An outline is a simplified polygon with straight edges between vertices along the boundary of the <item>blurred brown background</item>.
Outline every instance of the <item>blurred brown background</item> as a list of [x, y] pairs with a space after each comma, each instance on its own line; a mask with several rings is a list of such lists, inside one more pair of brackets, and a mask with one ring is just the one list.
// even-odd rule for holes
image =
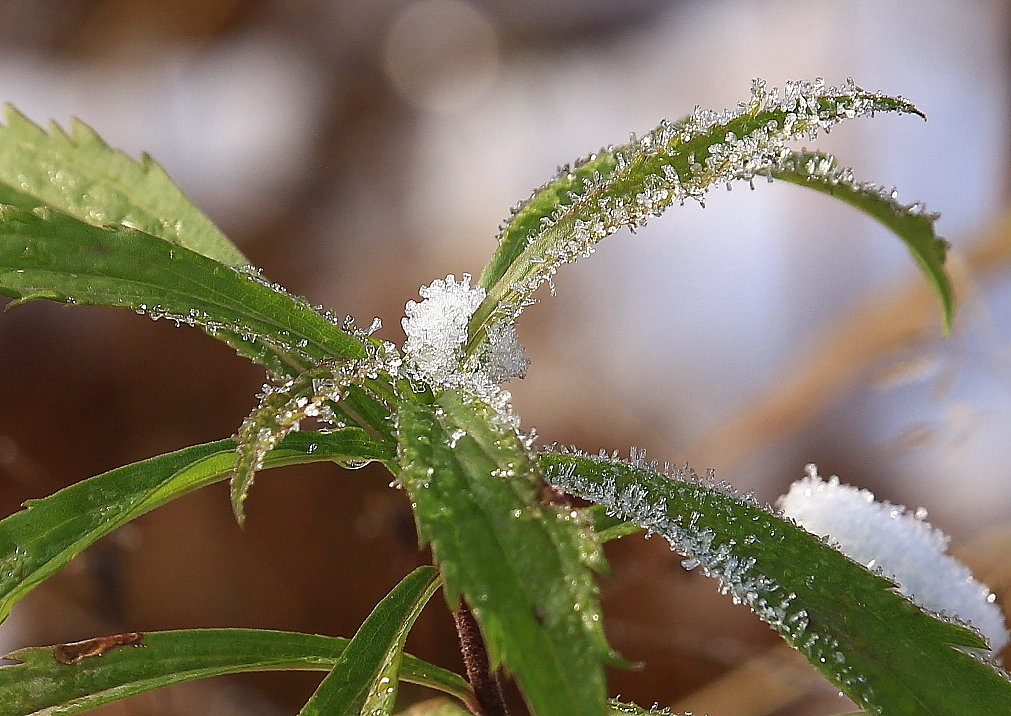
[[[900, 187], [900, 198], [944, 212], [939, 228], [951, 241], [962, 306], [954, 336], [942, 342], [936, 305], [898, 240], [847, 208], [787, 185], [713, 193], [706, 208], [674, 209], [636, 234], [614, 236], [593, 259], [562, 270], [557, 295], [528, 311], [519, 328], [533, 367], [512, 389], [520, 415], [546, 439], [595, 450], [644, 446], [653, 457], [692, 463], [772, 502], [809, 462], [895, 502], [923, 506], [1005, 604], [1011, 586], [1011, 501], [1007, 496], [1011, 443], [1008, 199], [1009, 15], [1005, 2], [876, 2], [513, 0], [179, 0], [9, 0], [0, 6], [0, 94], [38, 122], [80, 116], [116, 147], [151, 153], [271, 279], [367, 324], [374, 315], [386, 322], [380, 334], [399, 343], [403, 304], [434, 277], [480, 271], [506, 210], [566, 161], [702, 106], [725, 108], [746, 97], [751, 78], [846, 80], [913, 99], [931, 118], [883, 117], [842, 126], [820, 142], [866, 179]], [[350, 636], [378, 598], [420, 561], [407, 502], [380, 471], [316, 466], [264, 473], [252, 493], [246, 530], [235, 527], [223, 485], [209, 488], [149, 514], [92, 549], [24, 601], [0, 630], [0, 648], [65, 641], [118, 631], [243, 625]], [[130, 461], [231, 434], [251, 407], [263, 374], [205, 335], [109, 309], [83, 309], [36, 303], [5, 313], [0, 322], [0, 505], [7, 515], [24, 500]], [[846, 711], [846, 704], [742, 607], [734, 607], [658, 541], [630, 538], [609, 548], [614, 575], [601, 581], [611, 642], [642, 670], [612, 673], [611, 693], [717, 716], [824, 714]], [[291, 714], [311, 692], [320, 675], [246, 675], [175, 687], [105, 708], [103, 714]], [[434, 600], [409, 641], [415, 654], [457, 668], [453, 629], [442, 604]]]

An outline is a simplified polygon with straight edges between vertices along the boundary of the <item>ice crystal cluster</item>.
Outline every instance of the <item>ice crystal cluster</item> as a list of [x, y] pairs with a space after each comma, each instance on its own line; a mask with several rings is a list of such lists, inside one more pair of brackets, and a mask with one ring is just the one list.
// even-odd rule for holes
[[465, 273], [459, 283], [452, 273], [444, 279], [438, 279], [420, 288], [421, 302], [408, 301], [402, 324], [407, 338], [404, 344], [404, 352], [409, 364], [419, 378], [432, 385], [447, 388], [467, 388], [484, 395], [493, 386], [524, 374], [527, 365], [512, 322], [499, 322], [489, 328], [487, 341], [471, 356], [465, 355], [469, 320], [486, 296], [484, 287], [470, 285], [471, 276]]
[[612, 698], [608, 703], [611, 715], [620, 714], [628, 714], [632, 716], [693, 716], [690, 712], [679, 713], [675, 714], [669, 708], [663, 707], [655, 703], [647, 710], [630, 703], [624, 703], [618, 700], [618, 698]]
[[980, 631], [988, 640], [994, 653], [1001, 651], [1008, 641], [1009, 636], [1003, 615], [988, 587], [974, 579], [967, 567], [946, 553], [949, 537], [925, 521], [926, 512], [921, 509], [911, 513], [903, 506], [875, 500], [873, 492], [843, 484], [834, 476], [827, 481], [821, 479], [813, 465], [808, 465], [806, 476], [792, 485], [788, 493], [778, 500], [783, 513], [808, 531], [835, 543], [842, 552], [873, 570], [877, 570], [897, 583], [901, 592], [925, 608], [965, 621]]

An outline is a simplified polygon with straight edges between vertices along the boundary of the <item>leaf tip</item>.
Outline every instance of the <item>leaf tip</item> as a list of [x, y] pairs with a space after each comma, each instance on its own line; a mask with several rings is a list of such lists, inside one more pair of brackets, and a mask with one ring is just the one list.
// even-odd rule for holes
[[[25, 660], [19, 656], [22, 650], [17, 650], [0, 656], [0, 661], [8, 661], [13, 663], [3, 666], [14, 666], [24, 664]], [[1, 665], [0, 668], [4, 668]]]
[[956, 308], [953, 297], [944, 301], [942, 320], [942, 337], [946, 339], [950, 338], [952, 333]]
[[71, 137], [61, 124], [55, 120], [50, 119], [46, 129], [42, 131], [46, 132], [51, 138], [56, 138], [61, 139], [69, 143], [73, 143]]
[[246, 516], [244, 509], [244, 503], [248, 494], [252, 482], [252, 478], [255, 473], [242, 471], [237, 468], [232, 471], [229, 479], [230, 491], [230, 500], [234, 516], [239, 527], [243, 528], [245, 524]]
[[4, 119], [7, 127], [13, 129], [19, 126], [23, 128], [32, 129], [41, 133], [42, 129], [31, 120], [13, 104], [9, 102], [5, 102], [3, 107], [4, 111]]
[[233, 514], [237, 523], [240, 528], [244, 528], [246, 519], [246, 515], [244, 509], [244, 504], [245, 494], [237, 495], [233, 493], [231, 502]]

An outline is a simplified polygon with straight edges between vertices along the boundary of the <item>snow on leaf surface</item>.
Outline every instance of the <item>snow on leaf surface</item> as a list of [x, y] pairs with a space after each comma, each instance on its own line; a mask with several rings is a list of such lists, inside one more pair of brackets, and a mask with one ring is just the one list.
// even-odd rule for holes
[[614, 456], [547, 452], [538, 457], [545, 479], [557, 488], [604, 506], [613, 517], [629, 521], [663, 537], [683, 556], [686, 569], [698, 568], [718, 581], [720, 591], [745, 604], [854, 701], [872, 713], [983, 716], [1011, 712], [1011, 678], [984, 655], [985, 639], [957, 621], [926, 611], [896, 590], [894, 582], [861, 566], [825, 542], [744, 495], [737, 495], [729, 485], [697, 477], [694, 472], [648, 462], [636, 451], [627, 462]]
[[925, 608], [961, 619], [978, 629], [988, 640], [993, 651], [1000, 652], [1009, 639], [1004, 617], [990, 588], [974, 579], [968, 567], [946, 553], [949, 537], [925, 521], [925, 511], [921, 509], [911, 513], [903, 506], [875, 500], [873, 492], [842, 484], [835, 475], [827, 481], [821, 479], [813, 465], [808, 465], [808, 475], [795, 482], [779, 502], [782, 511], [805, 529], [836, 544], [844, 554], [895, 581], [903, 593]]
[[528, 362], [518, 341], [514, 324], [510, 319], [499, 322], [489, 327], [489, 340], [470, 356], [465, 354], [468, 324], [474, 312], [486, 296], [484, 287], [470, 285], [471, 275], [464, 274], [459, 282], [453, 274], [420, 288], [421, 302], [408, 301], [402, 323], [407, 339], [404, 345], [404, 352], [410, 366], [421, 380], [441, 388], [466, 388], [504, 409], [509, 399], [508, 393], [497, 388], [498, 384], [524, 375]]
[[470, 285], [470, 276], [465, 273], [458, 283], [452, 273], [444, 279], [436, 279], [429, 285], [420, 287], [419, 293], [424, 300], [420, 302], [409, 301], [406, 306], [406, 316], [401, 322], [408, 340], [404, 343], [404, 352], [412, 362], [420, 376], [435, 384], [446, 385], [459, 379], [462, 357], [462, 348], [467, 336], [467, 325], [471, 316], [485, 296], [485, 289]]

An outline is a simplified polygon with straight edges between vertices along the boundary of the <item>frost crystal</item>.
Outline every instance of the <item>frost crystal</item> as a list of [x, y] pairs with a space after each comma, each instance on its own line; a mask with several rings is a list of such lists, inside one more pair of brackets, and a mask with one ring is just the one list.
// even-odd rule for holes
[[[554, 180], [532, 194], [531, 199], [512, 210], [514, 216], [527, 213], [536, 216], [545, 193], [565, 185], [564, 199], [552, 212], [540, 213], [538, 226], [527, 235], [527, 270], [513, 278], [513, 315], [518, 314], [535, 290], [564, 264], [593, 253], [595, 244], [621, 228], [641, 226], [675, 202], [696, 201], [703, 205], [707, 192], [737, 180], [752, 182], [756, 176], [768, 176], [771, 182], [774, 171], [785, 169], [794, 158], [787, 142], [815, 138], [845, 120], [882, 111], [919, 113], [905, 100], [863, 90], [851, 80], [838, 87], [829, 86], [820, 77], [811, 82], [788, 82], [781, 91], [756, 78], [752, 84], [750, 99], [729, 110], [719, 112], [697, 107], [691, 115], [677, 122], [664, 121], [648, 134], [620, 147], [609, 147], [562, 168]], [[852, 177], [830, 166], [833, 181], [852, 183]], [[504, 242], [514, 227], [508, 220], [499, 239]]]
[[924, 520], [925, 512], [921, 509], [911, 514], [902, 506], [876, 501], [870, 491], [843, 484], [834, 476], [827, 481], [821, 480], [813, 466], [808, 466], [808, 476], [792, 484], [788, 493], [779, 499], [779, 505], [785, 515], [792, 518], [802, 527], [837, 544], [843, 553], [872, 569], [879, 570], [898, 584], [901, 592], [925, 608], [961, 619], [978, 629], [988, 640], [993, 651], [998, 652], [1007, 644], [1009, 636], [1002, 613], [987, 586], [975, 580], [967, 567], [945, 553], [950, 538]]
[[[858, 656], [863, 647], [838, 637], [846, 630], [845, 623], [808, 611], [805, 605], [822, 603], [817, 575], [807, 575], [777, 566], [776, 544], [789, 539], [793, 529], [748, 495], [738, 495], [726, 483], [714, 482], [711, 474], [701, 478], [687, 467], [680, 469], [646, 460], [641, 451], [633, 451], [628, 461], [618, 459], [617, 453], [594, 456], [555, 447], [556, 456], [543, 462], [545, 479], [556, 488], [606, 507], [609, 515], [636, 524], [665, 538], [686, 560], [685, 568], [696, 568], [718, 580], [720, 591], [748, 607], [805, 655], [811, 663], [824, 665], [833, 675], [833, 680], [854, 700], [866, 706], [874, 703], [874, 683], [861, 667], [859, 658], [850, 661], [847, 654]], [[1005, 637], [1000, 619], [996, 635], [991, 635], [992, 645], [998, 649]], [[986, 633], [985, 624], [975, 624]], [[888, 511], [901, 511], [888, 505]], [[969, 579], [967, 570], [961, 580]]]
[[427, 286], [422, 286], [419, 292], [424, 300], [420, 302], [409, 301], [406, 306], [406, 317], [401, 321], [407, 338], [404, 346], [404, 353], [418, 377], [436, 386], [469, 388], [483, 395], [490, 393], [495, 385], [514, 377], [523, 377], [527, 364], [512, 321], [505, 321], [494, 324], [488, 329], [488, 340], [475, 355], [467, 357], [464, 353], [470, 319], [487, 294], [483, 287], [470, 285], [471, 275], [463, 274], [459, 283], [452, 273], [444, 279], [437, 279]]
[[470, 362], [482, 367], [491, 382], [497, 384], [507, 381], [511, 378], [524, 376], [529, 362], [524, 356], [524, 349], [519, 343], [514, 323], [510, 321], [504, 321], [491, 325], [487, 331], [487, 341], [483, 344], [476, 358]]
[[435, 384], [452, 383], [460, 371], [469, 320], [485, 296], [485, 290], [478, 286], [470, 286], [470, 275], [464, 274], [460, 283], [456, 282], [454, 275], [450, 274], [444, 279], [437, 279], [427, 286], [420, 287], [419, 293], [424, 300], [420, 302], [409, 301], [406, 305], [406, 316], [401, 322], [407, 338], [404, 347], [405, 354], [413, 364], [420, 376]]
[[849, 189], [856, 193], [877, 199], [888, 205], [895, 214], [916, 217], [922, 217], [932, 223], [941, 217], [939, 213], [929, 211], [923, 202], [904, 204], [898, 201], [898, 193], [896, 187], [888, 188], [871, 182], [857, 181], [852, 169], [839, 164], [837, 158], [833, 155], [806, 151], [792, 152], [784, 148], [772, 171], [784, 171], [796, 173], [810, 180], [833, 186], [841, 186]]

